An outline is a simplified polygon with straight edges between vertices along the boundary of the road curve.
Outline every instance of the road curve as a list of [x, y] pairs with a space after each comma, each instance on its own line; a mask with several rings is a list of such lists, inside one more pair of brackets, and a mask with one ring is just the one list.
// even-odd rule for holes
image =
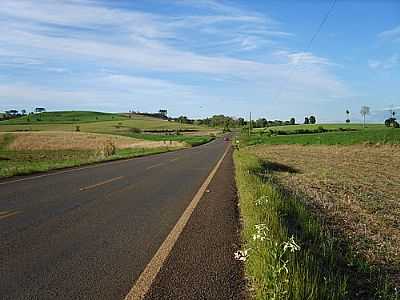
[[8, 180], [0, 182], [0, 299], [123, 299], [173, 227], [207, 176], [225, 151], [227, 143], [219, 139], [205, 145], [189, 149], [134, 159], [101, 164], [84, 168], [55, 172], [48, 174]]

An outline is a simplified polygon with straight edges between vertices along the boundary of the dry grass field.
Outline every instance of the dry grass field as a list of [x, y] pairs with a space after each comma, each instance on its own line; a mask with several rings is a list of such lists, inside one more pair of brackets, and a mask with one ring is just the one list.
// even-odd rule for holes
[[352, 253], [366, 262], [366, 266], [379, 270], [388, 275], [394, 286], [400, 287], [400, 146], [394, 145], [380, 145], [368, 146], [364, 145], [342, 146], [260, 145], [248, 147], [246, 150], [263, 160], [265, 169], [281, 185], [290, 191], [302, 196], [306, 205], [350, 246]]
[[[156, 148], [169, 146], [170, 147], [185, 147], [185, 143], [174, 141], [169, 142], [161, 141], [149, 141], [114, 135], [88, 133], [57, 131], [50, 131], [46, 132], [22, 132], [8, 133], [13, 141], [6, 146], [7, 150], [21, 151], [32, 150], [95, 150], [107, 142], [113, 143], [117, 149], [138, 148]], [[6, 134], [7, 133], [0, 133], [0, 144]]]

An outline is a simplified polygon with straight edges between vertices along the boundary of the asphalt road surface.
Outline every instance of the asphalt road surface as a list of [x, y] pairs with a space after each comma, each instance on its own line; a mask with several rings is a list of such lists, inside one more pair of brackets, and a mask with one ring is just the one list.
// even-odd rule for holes
[[[0, 181], [0, 299], [124, 299], [141, 273], [157, 251], [229, 144], [219, 139], [208, 144], [185, 150], [61, 171], [15, 179]], [[229, 152], [203, 198], [200, 202], [156, 278], [147, 297], [151, 299], [244, 299], [242, 267], [232, 259], [233, 251], [239, 248], [238, 216], [234, 189], [232, 160]]]

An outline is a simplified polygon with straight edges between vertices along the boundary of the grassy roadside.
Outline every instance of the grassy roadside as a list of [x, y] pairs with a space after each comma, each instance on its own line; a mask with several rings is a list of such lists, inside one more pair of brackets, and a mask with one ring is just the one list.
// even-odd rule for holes
[[385, 285], [385, 281], [374, 278], [380, 283], [380, 287], [372, 287], [367, 296], [359, 291], [359, 287], [354, 285], [357, 279], [358, 272], [369, 273], [368, 266], [364, 265], [348, 250], [346, 246], [336, 235], [332, 234], [322, 222], [308, 211], [301, 200], [301, 195], [296, 195], [287, 191], [274, 181], [274, 177], [263, 165], [263, 161], [243, 149], [234, 153], [237, 186], [240, 200], [240, 208], [243, 221], [243, 229], [244, 253], [239, 253], [239, 258], [244, 255], [246, 274], [250, 281], [255, 299], [398, 299], [391, 288]]
[[9, 177], [19, 175], [26, 175], [34, 173], [43, 172], [71, 167], [81, 166], [100, 162], [137, 157], [167, 152], [177, 150], [174, 148], [163, 147], [161, 148], [143, 148], [117, 149], [114, 155], [107, 156], [99, 155], [94, 151], [73, 150], [43, 151], [12, 151], [0, 150], [0, 178]]

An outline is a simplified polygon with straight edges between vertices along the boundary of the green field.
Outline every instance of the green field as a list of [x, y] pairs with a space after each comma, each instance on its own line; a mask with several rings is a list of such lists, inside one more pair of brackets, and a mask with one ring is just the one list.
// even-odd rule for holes
[[[112, 133], [122, 131], [126, 131], [132, 128], [137, 128], [142, 130], [153, 129], [204, 129], [204, 127], [178, 123], [151, 117], [135, 115], [131, 118], [123, 115], [94, 112], [70, 111], [58, 112], [48, 112], [19, 118], [10, 120], [0, 121], [0, 131], [44, 131], [48, 130], [69, 131], [75, 131], [78, 125], [81, 131], [86, 132], [100, 132]], [[26, 120], [30, 118], [29, 122]]]
[[128, 117], [118, 114], [107, 113], [86, 111], [60, 111], [58, 112], [46, 112], [24, 116], [19, 118], [2, 121], [1, 120], [0, 124], [5, 125], [10, 125], [21, 124], [25, 125], [46, 124], [60, 123], [69, 124], [81, 123], [94, 122], [126, 120]]
[[[344, 124], [320, 124], [318, 125], [307, 125], [279, 126], [273, 127], [262, 130], [255, 130], [251, 137], [242, 134], [244, 144], [248, 145], [261, 144], [301, 144], [306, 145], [310, 144], [341, 145], [348, 145], [361, 143], [382, 144], [400, 144], [400, 129], [388, 128], [383, 125], [373, 124], [368, 124], [364, 129], [361, 124], [354, 124], [350, 125]], [[290, 134], [300, 129], [311, 130], [318, 130], [319, 126], [327, 130], [337, 130], [337, 131], [318, 133], [296, 134]], [[273, 130], [276, 132], [283, 131], [288, 134], [269, 134], [269, 129]], [[351, 129], [354, 131], [340, 131], [340, 127], [347, 130]]]
[[115, 154], [107, 157], [98, 156], [95, 151], [68, 150], [54, 151], [7, 151], [3, 149], [0, 149], [0, 177], [8, 177], [18, 175], [22, 175], [70, 167], [80, 166], [102, 161], [106, 161], [143, 156], [152, 154], [156, 154], [175, 150], [176, 149], [163, 147], [164, 148], [154, 148], [144, 149], [140, 148], [136, 149], [117, 149]]
[[[0, 122], [0, 132], [59, 131], [65, 131], [69, 132], [76, 131], [91, 133], [108, 134], [125, 136], [148, 141], [165, 141], [165, 147], [146, 149], [117, 149], [115, 153], [108, 157], [97, 156], [96, 151], [80, 150], [68, 150], [46, 151], [42, 150], [12, 151], [6, 149], [7, 144], [11, 142], [6, 135], [0, 142], [0, 177], [6, 177], [15, 175], [46, 171], [53, 169], [82, 165], [100, 161], [109, 160], [146, 155], [174, 150], [174, 148], [169, 146], [168, 141], [183, 142], [190, 146], [196, 146], [208, 142], [214, 138], [209, 134], [216, 131], [205, 127], [183, 124], [146, 116], [135, 115], [130, 118], [124, 115], [94, 112], [70, 111], [47, 112]], [[171, 134], [164, 134], [163, 130], [187, 130], [187, 129], [199, 131], [199, 135]], [[161, 132], [152, 134], [144, 132], [148, 130], [156, 130]]]
[[[209, 133], [216, 132], [215, 128], [211, 130], [206, 127], [187, 124], [183, 124], [146, 116], [135, 115], [131, 118], [123, 115], [94, 112], [69, 111], [63, 112], [47, 112], [30, 116], [30, 122], [27, 121], [28, 116], [0, 122], [0, 132], [33, 131], [77, 131], [93, 133], [97, 133], [121, 135], [134, 137], [149, 140], [181, 141], [186, 142], [190, 145], [197, 145], [209, 141]], [[162, 133], [163, 130], [195, 130], [200, 132], [201, 136], [196, 137], [183, 135], [147, 134], [144, 133], [138, 134], [138, 131], [145, 131], [147, 130], [158, 130]], [[41, 121], [36, 120], [40, 117]]]

